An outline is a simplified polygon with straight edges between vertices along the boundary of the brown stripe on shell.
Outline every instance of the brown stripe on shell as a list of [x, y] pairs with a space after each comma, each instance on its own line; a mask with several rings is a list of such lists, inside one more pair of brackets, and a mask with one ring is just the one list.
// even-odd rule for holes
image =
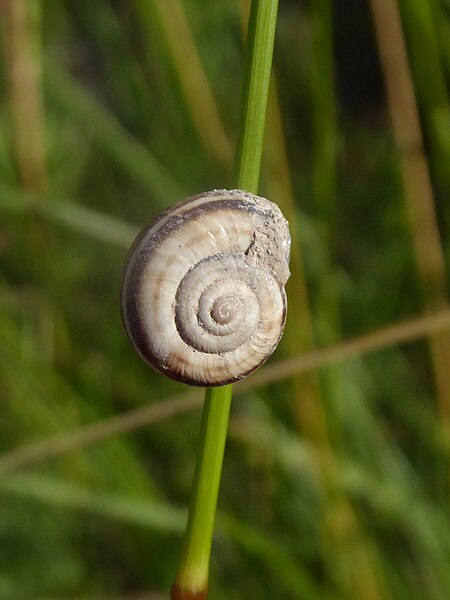
[[[237, 209], [245, 212], [246, 208], [241, 201], [233, 198], [232, 200], [213, 200], [184, 214], [182, 222], [179, 215], [173, 214], [177, 207], [189, 204], [188, 200], [166, 210], [167, 216], [172, 215], [172, 219], [159, 229], [150, 235], [156, 224], [162, 220], [162, 215], [138, 234], [127, 255], [123, 269], [122, 282], [122, 290], [132, 289], [139, 290], [142, 276], [144, 272], [145, 264], [150, 261], [156, 247], [174, 231], [186, 221], [190, 221], [207, 212], [219, 212], [223, 210], [233, 211]], [[130, 299], [122, 296], [122, 320], [126, 328], [131, 306]], [[196, 195], [195, 200], [201, 197]], [[127, 310], [123, 311], [125, 306]]]
[[[208, 212], [215, 213], [230, 211], [237, 211], [247, 212], [250, 208], [237, 199], [227, 200], [218, 200], [210, 201], [202, 205], [183, 213], [182, 215], [174, 214], [172, 220], [167, 221], [164, 225], [153, 232], [149, 241], [152, 247], [156, 245], [168, 236], [181, 225], [188, 221], [192, 221]], [[264, 213], [255, 209], [251, 211], [264, 217]]]
[[[126, 257], [123, 269], [122, 282], [122, 289], [130, 285], [135, 289], [135, 284], [139, 282], [139, 279], [143, 271], [142, 264], [150, 260], [154, 249], [158, 244], [186, 221], [190, 221], [207, 212], [219, 212], [222, 210], [232, 211], [237, 209], [243, 211], [249, 208], [242, 204], [242, 200], [234, 199], [213, 200], [184, 213], [182, 217], [175, 212], [177, 207], [181, 207], [185, 204], [190, 204], [189, 200], [182, 202], [175, 206], [166, 210], [162, 215], [152, 222], [140, 232], [134, 241]], [[165, 215], [171, 218], [159, 228], [155, 226], [162, 220]], [[192, 198], [199, 199], [201, 195]], [[134, 264], [131, 259], [135, 259]]]

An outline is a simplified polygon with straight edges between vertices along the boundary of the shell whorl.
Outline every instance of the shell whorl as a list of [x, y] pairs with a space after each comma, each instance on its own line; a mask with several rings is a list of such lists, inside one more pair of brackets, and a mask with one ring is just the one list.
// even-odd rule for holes
[[290, 246], [288, 225], [277, 206], [265, 199], [239, 190], [214, 190], [190, 198], [168, 209], [138, 235], [129, 252], [124, 267], [122, 286], [122, 317], [129, 337], [138, 352], [147, 363], [173, 379], [200, 386], [219, 386], [241, 379], [263, 364], [276, 348], [283, 332], [286, 314], [286, 299], [284, 286], [290, 274], [288, 265]]

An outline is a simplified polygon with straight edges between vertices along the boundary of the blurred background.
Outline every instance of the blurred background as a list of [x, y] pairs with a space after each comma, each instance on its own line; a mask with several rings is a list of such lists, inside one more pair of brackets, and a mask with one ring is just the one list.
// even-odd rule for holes
[[[260, 193], [277, 202], [290, 220], [293, 240], [288, 321], [282, 344], [266, 366], [236, 387], [211, 566], [211, 599], [444, 600], [450, 598], [450, 318], [447, 303], [450, 215], [450, 0], [289, 0], [281, 1]], [[41, 2], [37, 0], [1, 0], [0, 124], [0, 600], [160, 600], [166, 597], [178, 563], [199, 433], [201, 392], [165, 379], [144, 366], [128, 343], [120, 321], [118, 293], [123, 258], [135, 234], [162, 208], [189, 195], [217, 187], [233, 187], [233, 155], [239, 120], [247, 0], [117, 0]]]

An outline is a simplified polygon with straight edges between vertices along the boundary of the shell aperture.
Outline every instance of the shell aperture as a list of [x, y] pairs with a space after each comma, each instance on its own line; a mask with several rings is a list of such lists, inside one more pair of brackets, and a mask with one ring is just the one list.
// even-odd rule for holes
[[214, 190], [190, 198], [169, 208], [139, 234], [132, 246], [125, 262], [122, 284], [122, 318], [130, 340], [144, 361], [171, 378], [194, 385], [219, 386], [241, 379], [263, 364], [276, 348], [283, 332], [286, 315], [286, 299], [284, 286], [289, 276], [289, 260], [290, 240], [287, 222], [276, 205], [263, 198], [238, 190]]

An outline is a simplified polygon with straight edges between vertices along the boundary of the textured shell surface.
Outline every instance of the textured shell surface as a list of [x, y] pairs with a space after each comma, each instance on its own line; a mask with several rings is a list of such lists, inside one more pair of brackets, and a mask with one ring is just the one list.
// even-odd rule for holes
[[213, 190], [187, 199], [169, 208], [139, 234], [132, 246], [125, 261], [122, 284], [122, 318], [129, 337], [141, 357], [154, 368], [172, 378], [190, 384], [204, 386], [219, 386], [242, 379], [265, 362], [277, 346], [283, 332], [286, 315], [286, 299], [284, 286], [289, 276], [290, 237], [287, 223], [278, 207], [270, 201], [240, 190]]

